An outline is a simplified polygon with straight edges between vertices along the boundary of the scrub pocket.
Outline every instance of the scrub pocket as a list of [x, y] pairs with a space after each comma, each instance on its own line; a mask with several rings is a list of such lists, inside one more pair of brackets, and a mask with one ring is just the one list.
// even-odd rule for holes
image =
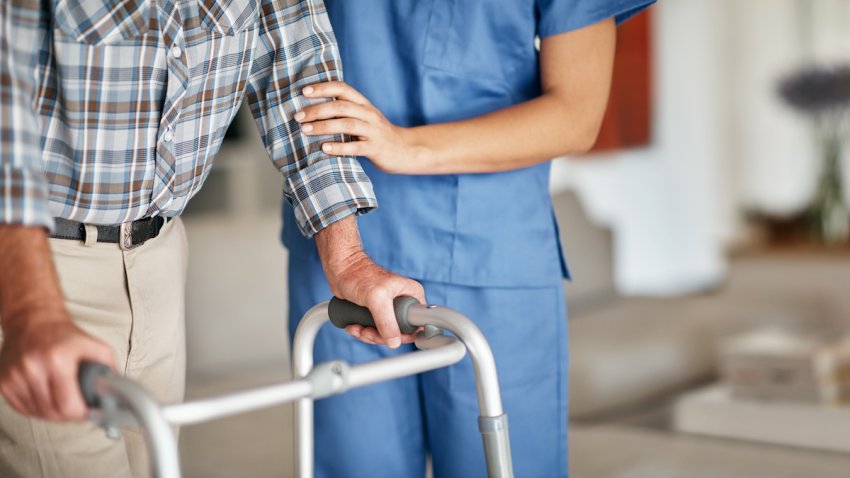
[[[459, 75], [502, 81], [507, 81], [524, 64], [530, 51], [527, 45], [533, 45], [533, 31], [528, 27], [534, 25], [533, 6], [529, 6], [527, 18], [522, 15], [506, 15], [502, 0], [421, 0], [431, 2], [431, 10], [427, 30], [423, 61], [424, 66]], [[529, 0], [519, 0], [525, 4]]]

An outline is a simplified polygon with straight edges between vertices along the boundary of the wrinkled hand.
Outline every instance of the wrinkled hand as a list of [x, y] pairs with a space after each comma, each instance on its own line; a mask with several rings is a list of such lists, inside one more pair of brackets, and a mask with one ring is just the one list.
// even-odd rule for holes
[[78, 382], [78, 368], [81, 360], [105, 364], [115, 368], [112, 349], [85, 333], [68, 319], [64, 319], [31, 321], [19, 327], [6, 330], [0, 355], [0, 391], [11, 407], [21, 414], [53, 421], [83, 420], [86, 416], [87, 408], [82, 397]]
[[373, 262], [363, 251], [351, 255], [344, 265], [327, 272], [333, 294], [338, 297], [368, 308], [374, 317], [377, 328], [352, 325], [346, 327], [346, 331], [363, 342], [374, 344], [385, 344], [392, 348], [397, 348], [403, 343], [411, 343], [414, 339], [414, 334], [401, 334], [395, 316], [393, 301], [396, 297], [407, 295], [418, 299], [421, 303], [425, 303], [424, 289], [418, 282], [390, 273]]
[[384, 116], [366, 97], [344, 82], [327, 82], [306, 87], [303, 91], [304, 95], [310, 98], [335, 98], [335, 100], [310, 106], [296, 113], [295, 118], [301, 125], [301, 131], [307, 135], [324, 135], [341, 134], [350, 135], [354, 140], [346, 143], [334, 142], [327, 142], [322, 145], [323, 151], [329, 154], [344, 156], [362, 156], [367, 158], [383, 171], [390, 173], [415, 173], [416, 162], [413, 160], [416, 149], [411, 143], [410, 136], [405, 128], [397, 126], [388, 121]]

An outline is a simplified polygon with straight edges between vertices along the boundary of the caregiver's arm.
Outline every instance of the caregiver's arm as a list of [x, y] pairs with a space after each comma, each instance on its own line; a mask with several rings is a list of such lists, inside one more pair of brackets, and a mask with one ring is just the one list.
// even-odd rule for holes
[[515, 169], [539, 163], [560, 155], [587, 151], [595, 142], [606, 107], [611, 81], [616, 38], [615, 20], [611, 19], [584, 28], [542, 39], [540, 51], [542, 95], [523, 103], [468, 120], [409, 128], [394, 126], [358, 92], [343, 83], [323, 83], [306, 88], [304, 94], [313, 97], [337, 97], [336, 101], [309, 107], [296, 116], [306, 134], [348, 134], [356, 137], [352, 143], [325, 143], [326, 153], [366, 156], [384, 171], [408, 174], [436, 174], [490, 172]]

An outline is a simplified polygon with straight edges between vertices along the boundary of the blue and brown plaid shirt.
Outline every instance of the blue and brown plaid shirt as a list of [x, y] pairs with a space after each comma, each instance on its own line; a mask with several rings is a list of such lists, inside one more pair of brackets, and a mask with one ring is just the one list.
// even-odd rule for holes
[[305, 85], [342, 78], [336, 44], [321, 0], [1, 0], [0, 13], [0, 223], [52, 226], [54, 216], [92, 224], [117, 224], [155, 215], [178, 216], [206, 178], [227, 128], [243, 99], [247, 99], [272, 162], [284, 175], [284, 194], [294, 205], [301, 231], [310, 236], [335, 221], [377, 206], [370, 182], [354, 157], [327, 157], [319, 146], [330, 138], [304, 136], [292, 116], [311, 102], [300, 94]]

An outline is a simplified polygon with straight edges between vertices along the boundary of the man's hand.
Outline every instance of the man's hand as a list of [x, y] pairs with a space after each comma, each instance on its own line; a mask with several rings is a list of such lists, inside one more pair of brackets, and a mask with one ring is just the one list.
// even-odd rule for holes
[[425, 304], [424, 290], [421, 285], [414, 281], [391, 273], [376, 265], [362, 250], [355, 220], [353, 216], [337, 222], [319, 232], [316, 236], [316, 240], [325, 273], [328, 279], [333, 294], [338, 297], [368, 308], [374, 316], [377, 329], [369, 328], [353, 325], [346, 328], [349, 333], [366, 343], [387, 345], [391, 348], [397, 348], [402, 343], [411, 343], [415, 337], [411, 334], [401, 335], [394, 313], [393, 300], [399, 296], [406, 295], [414, 297]]
[[85, 418], [87, 409], [78, 386], [78, 368], [81, 361], [101, 363], [114, 367], [112, 351], [108, 346], [86, 334], [68, 319], [53, 321], [32, 318], [21, 330], [7, 331], [0, 354], [0, 391], [12, 408], [22, 414], [53, 421], [80, 420]]
[[3, 330], [3, 343], [0, 352], [0, 392], [13, 409], [20, 413], [43, 419], [60, 421], [85, 419], [86, 408], [79, 389], [77, 374], [80, 361], [92, 361], [114, 367], [114, 358], [111, 348], [82, 332], [68, 317], [53, 266], [45, 229], [7, 225], [0, 227], [0, 324]]

